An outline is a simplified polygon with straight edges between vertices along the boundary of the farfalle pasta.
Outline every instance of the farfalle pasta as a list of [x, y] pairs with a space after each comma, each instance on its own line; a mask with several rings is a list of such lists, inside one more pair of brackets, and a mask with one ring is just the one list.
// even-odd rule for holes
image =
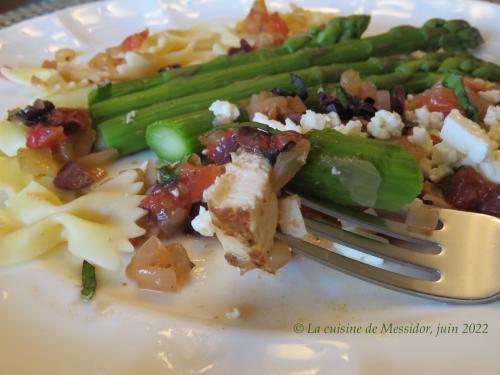
[[0, 265], [12, 264], [34, 258], [66, 242], [69, 251], [74, 255], [106, 269], [116, 270], [122, 267], [118, 252], [130, 252], [134, 249], [128, 239], [143, 235], [145, 230], [137, 225], [136, 221], [143, 216], [145, 211], [138, 207], [142, 197], [139, 193], [142, 188], [142, 182], [137, 182], [138, 174], [135, 170], [128, 170], [94, 188], [89, 193], [64, 204], [55, 193], [36, 181], [31, 181], [21, 190], [5, 201], [5, 208], [0, 209]]

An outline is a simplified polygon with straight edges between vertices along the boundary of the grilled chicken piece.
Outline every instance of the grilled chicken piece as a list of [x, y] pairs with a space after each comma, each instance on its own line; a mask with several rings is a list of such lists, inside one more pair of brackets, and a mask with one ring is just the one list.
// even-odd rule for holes
[[232, 162], [226, 165], [226, 172], [216, 179], [215, 183], [205, 191], [205, 196], [215, 229], [218, 238], [226, 252], [225, 257], [229, 264], [239, 267], [242, 273], [257, 267], [270, 272], [274, 272], [270, 264], [269, 256], [273, 243], [278, 220], [278, 203], [276, 194], [272, 184], [272, 167], [267, 159], [259, 155], [240, 150], [232, 156]]

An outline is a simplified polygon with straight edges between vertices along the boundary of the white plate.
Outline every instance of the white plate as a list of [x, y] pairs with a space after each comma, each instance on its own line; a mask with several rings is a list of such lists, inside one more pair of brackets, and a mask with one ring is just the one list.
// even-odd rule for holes
[[[184, 242], [197, 266], [191, 283], [178, 295], [162, 295], [139, 291], [131, 285], [122, 285], [126, 280], [122, 274], [98, 273], [100, 290], [93, 304], [83, 304], [79, 298], [79, 261], [63, 253], [53, 254], [36, 261], [0, 270], [0, 374], [147, 374], [168, 373], [191, 374], [419, 374], [426, 373], [455, 374], [499, 374], [498, 341], [500, 330], [500, 302], [478, 306], [451, 306], [393, 292], [362, 282], [298, 257], [275, 276], [255, 271], [241, 277], [236, 269], [226, 265], [215, 242], [207, 242], [187, 237]], [[234, 19], [244, 15], [252, 1], [196, 0], [161, 1], [147, 0], [126, 0], [95, 3], [69, 9], [22, 23], [0, 31], [0, 65], [36, 65], [60, 47], [67, 46], [90, 53], [121, 41], [125, 35], [148, 26], [153, 30], [169, 27], [180, 27], [219, 18]], [[431, 17], [464, 18], [480, 28], [487, 41], [480, 54], [494, 61], [500, 61], [500, 40], [492, 37], [500, 34], [500, 7], [484, 2], [442, 0], [424, 1], [409, 0], [349, 1], [307, 0], [299, 3], [315, 8], [348, 13], [369, 13], [374, 15], [368, 33], [380, 31], [401, 23], [418, 24]], [[384, 323], [431, 325], [435, 331], [438, 324], [457, 326], [461, 333], [464, 324], [476, 323], [488, 325], [488, 333], [435, 335], [409, 334], [368, 334], [363, 331], [371, 323], [379, 326]], [[28, 93], [3, 81], [0, 85], [0, 111], [26, 102]], [[361, 334], [307, 333], [309, 322], [312, 326], [363, 326]], [[229, 320], [225, 316], [235, 306], [241, 311], [241, 319]], [[286, 1], [271, 1], [273, 9], [285, 9]], [[307, 332], [293, 333], [297, 323], [303, 324]]]

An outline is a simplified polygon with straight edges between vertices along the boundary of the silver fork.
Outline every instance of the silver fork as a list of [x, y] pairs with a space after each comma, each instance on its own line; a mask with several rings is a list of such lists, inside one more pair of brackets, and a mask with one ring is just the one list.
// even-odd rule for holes
[[465, 304], [490, 302], [500, 298], [500, 219], [486, 215], [440, 208], [439, 215], [442, 227], [429, 236], [408, 231], [405, 224], [371, 215], [335, 204], [302, 198], [302, 205], [313, 209], [331, 217], [344, 220], [374, 232], [380, 233], [395, 240], [390, 243], [384, 243], [338, 228], [323, 221], [305, 218], [308, 231], [359, 251], [404, 265], [401, 269], [409, 269], [410, 273], [390, 270], [369, 265], [303, 240], [277, 232], [276, 237], [288, 243], [296, 253], [302, 254], [327, 266], [367, 281], [395, 290], [424, 297], [448, 302]]

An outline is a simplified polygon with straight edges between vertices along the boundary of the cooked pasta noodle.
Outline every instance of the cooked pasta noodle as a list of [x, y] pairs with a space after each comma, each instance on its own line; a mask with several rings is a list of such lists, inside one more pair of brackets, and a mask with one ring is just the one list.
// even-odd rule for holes
[[[134, 248], [128, 240], [144, 234], [144, 230], [135, 223], [146, 212], [138, 207], [142, 197], [139, 193], [142, 188], [142, 182], [138, 182], [138, 173], [134, 170], [128, 170], [98, 186], [89, 193], [69, 202], [65, 203], [52, 191], [35, 181], [31, 181], [21, 190], [5, 201], [5, 208], [0, 209], [0, 265], [12, 264], [34, 258], [66, 242], [69, 251], [76, 256], [107, 269], [115, 270], [120, 268], [121, 264], [118, 252], [132, 252]], [[16, 188], [22, 183], [18, 181]]]

